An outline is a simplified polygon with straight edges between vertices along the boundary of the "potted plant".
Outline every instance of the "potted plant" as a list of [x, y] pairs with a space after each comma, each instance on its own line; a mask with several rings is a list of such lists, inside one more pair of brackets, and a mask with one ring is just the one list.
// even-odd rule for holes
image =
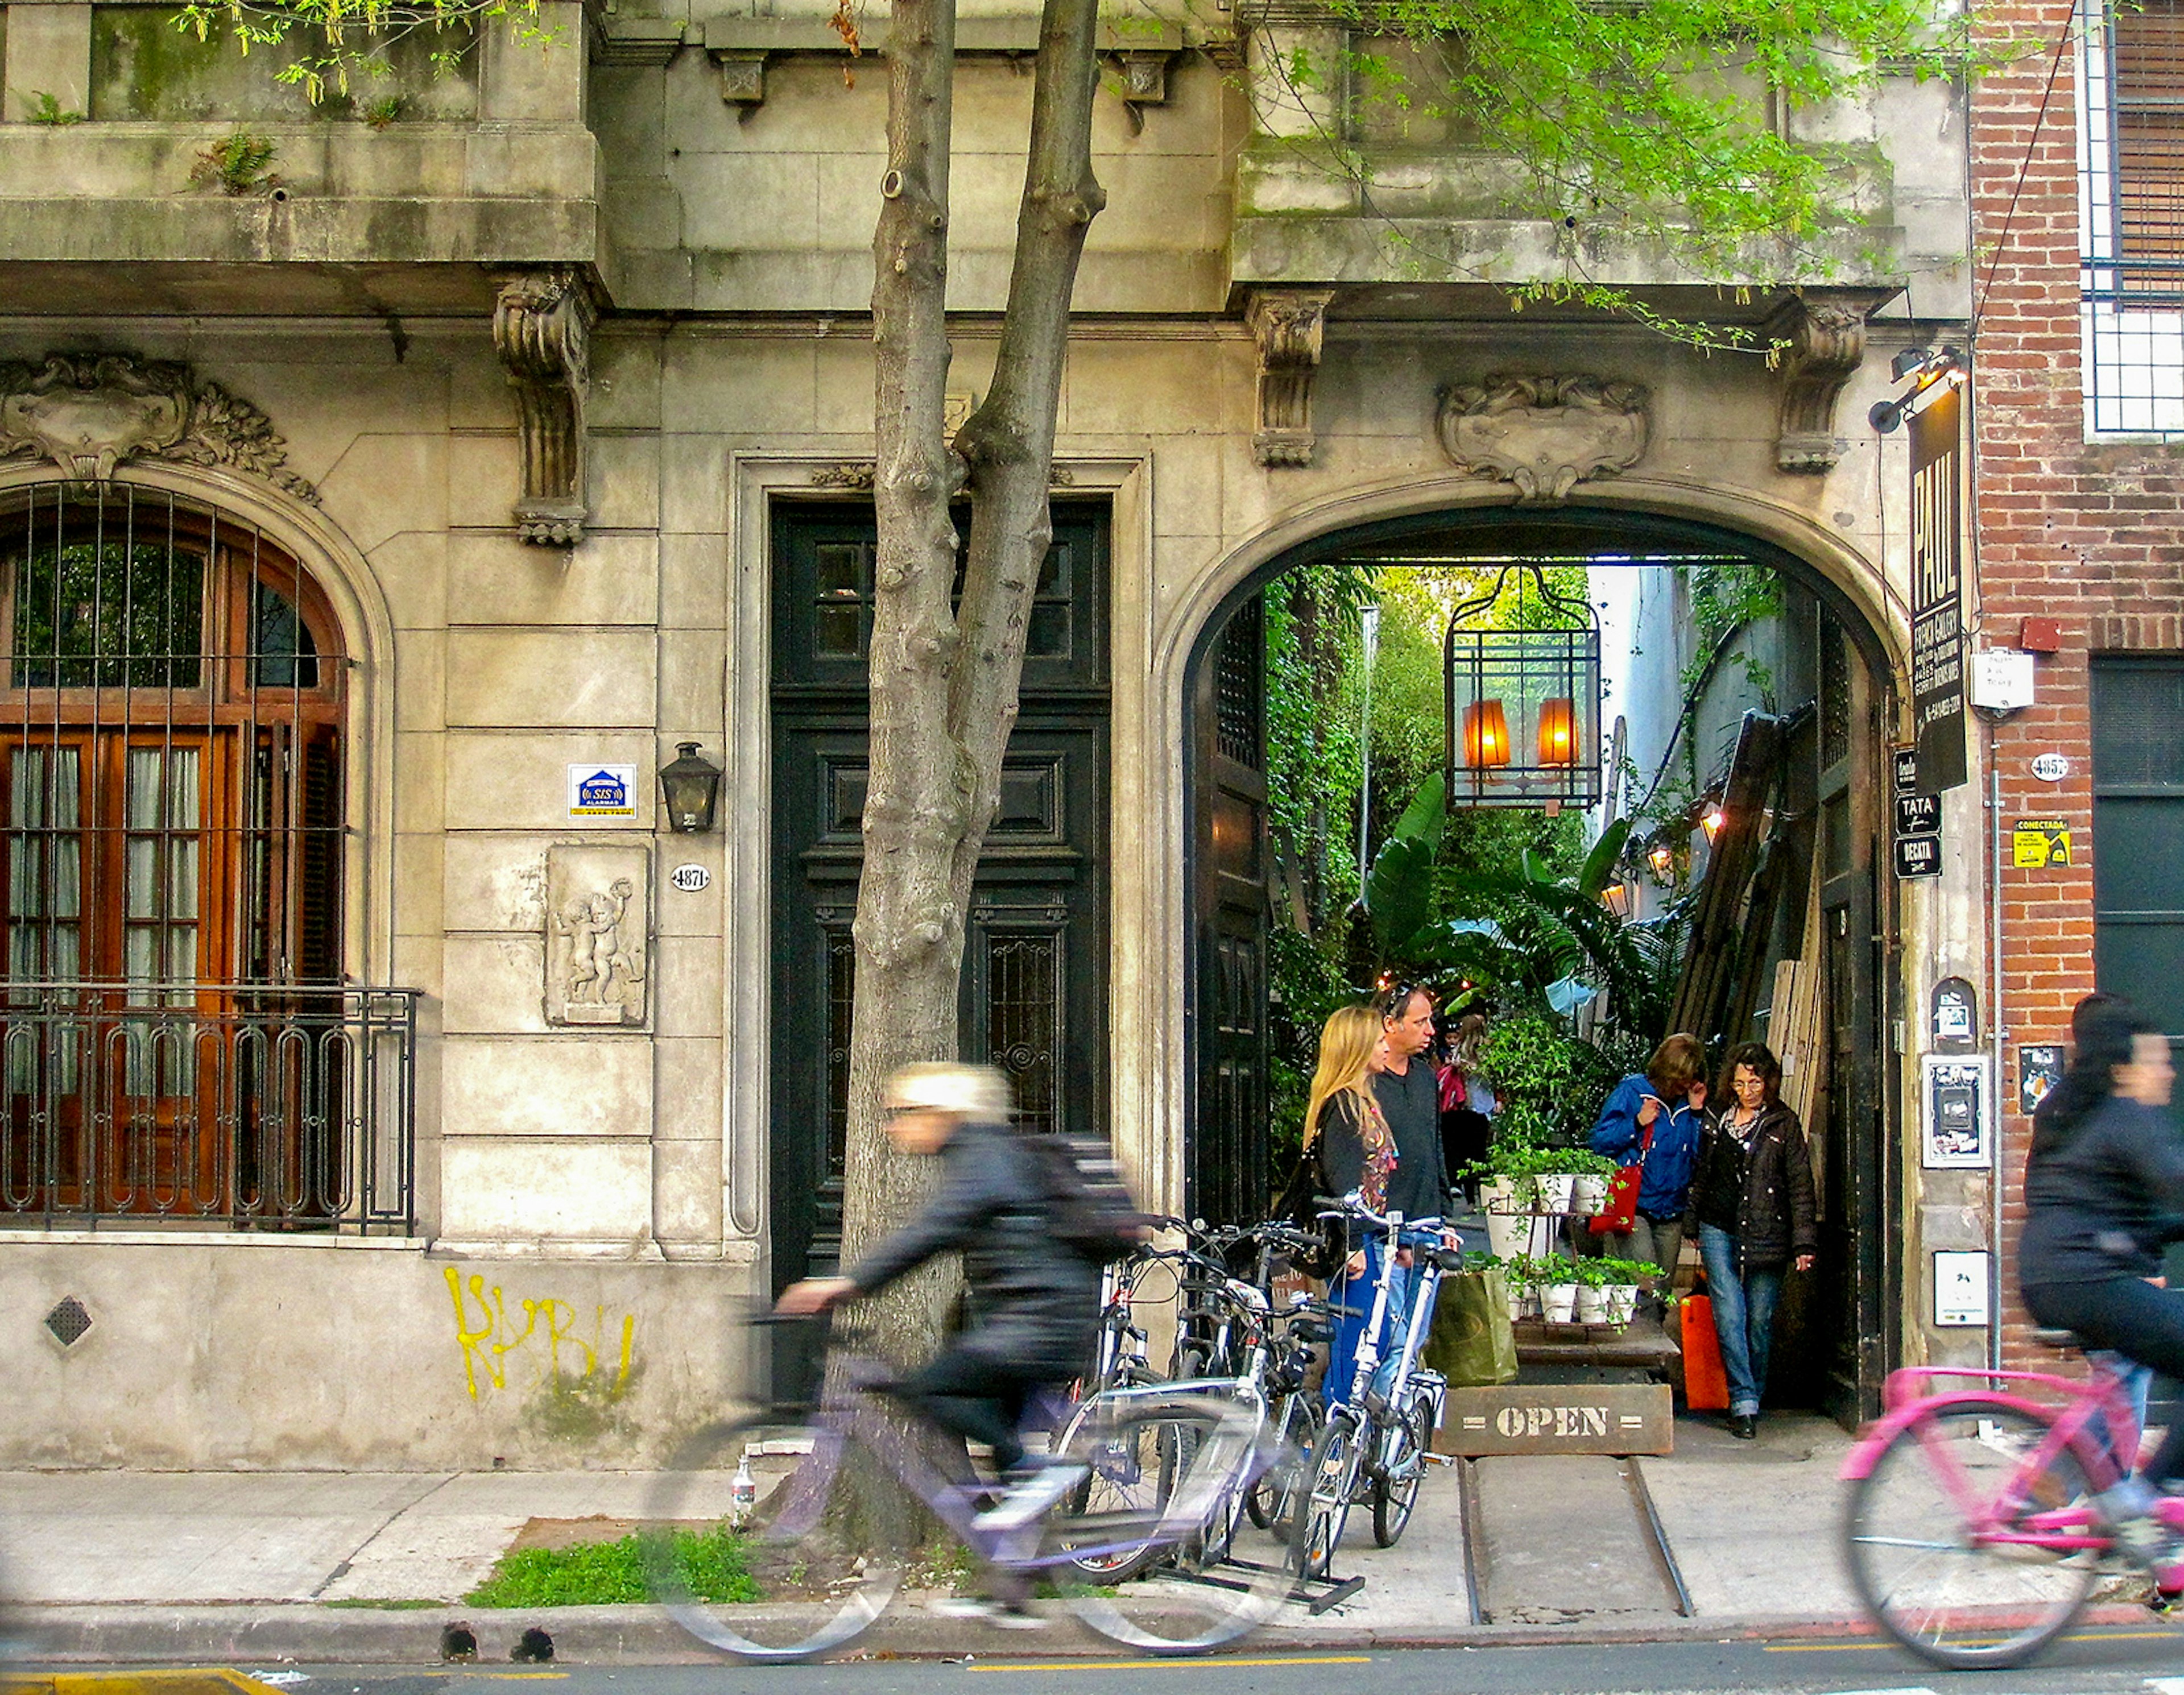
[[1563, 1155], [1563, 1166], [1573, 1176], [1570, 1210], [1582, 1216], [1596, 1215], [1605, 1207], [1610, 1184], [1617, 1168], [1613, 1161], [1588, 1150], [1574, 1150]]
[[1575, 1321], [1575, 1309], [1580, 1286], [1580, 1269], [1577, 1263], [1559, 1253], [1547, 1254], [1535, 1262], [1534, 1276], [1540, 1291], [1543, 1319], [1549, 1324], [1568, 1324]]
[[1589, 1325], [1604, 1324], [1611, 1321], [1608, 1312], [1607, 1284], [1609, 1261], [1601, 1258], [1589, 1257], [1574, 1261], [1578, 1281], [1574, 1307], [1574, 1321]]
[[1594, 1263], [1601, 1266], [1603, 1292], [1607, 1297], [1607, 1321], [1619, 1327], [1629, 1324], [1635, 1315], [1636, 1300], [1642, 1286], [1660, 1275], [1657, 1268], [1648, 1263], [1621, 1259], [1606, 1258]]

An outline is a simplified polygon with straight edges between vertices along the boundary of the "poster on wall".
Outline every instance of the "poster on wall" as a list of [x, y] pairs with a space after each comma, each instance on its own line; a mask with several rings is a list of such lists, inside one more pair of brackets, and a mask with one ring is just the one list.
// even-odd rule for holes
[[2052, 1089], [2061, 1081], [2065, 1068], [2065, 1050], [2060, 1044], [2027, 1044], [2019, 1047], [2020, 1079], [2020, 1111], [2026, 1116], [2031, 1115]]
[[1966, 782], [1965, 685], [1962, 611], [1961, 389], [1949, 381], [1908, 420], [1912, 481], [1911, 562], [1911, 678], [1916, 740], [1915, 770], [1919, 789], [1934, 795]]
[[1932, 1253], [1934, 1321], [1937, 1327], [1984, 1327], [1990, 1320], [1991, 1259], [1985, 1251], [1942, 1250]]
[[1927, 1053], [1922, 1062], [1923, 1165], [1928, 1169], [1980, 1169], [1991, 1164], [1990, 1091], [1988, 1086], [1988, 1056]]

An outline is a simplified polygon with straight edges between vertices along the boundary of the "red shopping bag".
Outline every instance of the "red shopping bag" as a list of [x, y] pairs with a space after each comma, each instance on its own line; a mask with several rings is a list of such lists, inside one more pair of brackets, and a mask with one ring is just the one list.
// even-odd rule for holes
[[1686, 1403], [1691, 1410], [1727, 1410], [1730, 1401], [1709, 1295], [1696, 1293], [1685, 1297], [1678, 1304], [1681, 1329], [1682, 1361]]
[[1632, 1164], [1618, 1168], [1611, 1181], [1603, 1209], [1589, 1220], [1589, 1231], [1596, 1236], [1614, 1234], [1627, 1235], [1634, 1230], [1636, 1204], [1643, 1173], [1642, 1165]]
[[1619, 1167], [1613, 1177], [1602, 1210], [1590, 1220], [1589, 1229], [1593, 1235], [1630, 1234], [1635, 1227], [1635, 1213], [1643, 1174], [1643, 1163], [1653, 1142], [1654, 1126], [1648, 1124], [1643, 1130], [1636, 1162]]

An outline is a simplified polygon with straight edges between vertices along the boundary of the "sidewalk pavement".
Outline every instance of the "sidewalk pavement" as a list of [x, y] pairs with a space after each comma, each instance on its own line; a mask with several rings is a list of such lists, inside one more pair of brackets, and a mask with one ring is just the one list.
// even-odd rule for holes
[[[0, 1579], [32, 1659], [62, 1661], [432, 1662], [444, 1624], [461, 1620], [477, 1631], [481, 1659], [504, 1659], [523, 1629], [546, 1628], [564, 1659], [656, 1662], [699, 1658], [667, 1621], [644, 1606], [489, 1611], [460, 1604], [520, 1535], [570, 1534], [570, 1521], [597, 1519], [608, 1536], [639, 1514], [648, 1480], [638, 1473], [173, 1473], [0, 1472]], [[1835, 1476], [1850, 1437], [1814, 1415], [1778, 1414], [1763, 1420], [1758, 1442], [1738, 1442], [1704, 1417], [1677, 1421], [1677, 1453], [1640, 1465], [1691, 1605], [1681, 1616], [1618, 1461], [1584, 1457], [1482, 1461], [1478, 1471], [1485, 1569], [1473, 1575], [1491, 1624], [1471, 1626], [1459, 1482], [1451, 1469], [1429, 1470], [1410, 1530], [1394, 1550], [1373, 1548], [1368, 1513], [1353, 1514], [1336, 1570], [1367, 1578], [1362, 1591], [1325, 1615], [1280, 1624], [1259, 1640], [1268, 1646], [1716, 1637], [1844, 1623], [1858, 1613], [1836, 1553], [1842, 1491]], [[868, 1642], [876, 1651], [962, 1653], [965, 1629], [900, 1604]], [[1094, 1647], [1060, 1630], [1039, 1642], [1041, 1653]]]

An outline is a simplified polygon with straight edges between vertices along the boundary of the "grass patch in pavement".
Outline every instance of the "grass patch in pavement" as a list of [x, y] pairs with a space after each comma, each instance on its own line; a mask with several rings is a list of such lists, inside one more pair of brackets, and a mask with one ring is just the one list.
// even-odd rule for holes
[[[469, 1604], [492, 1609], [642, 1603], [650, 1599], [639, 1536], [631, 1534], [615, 1541], [587, 1542], [559, 1548], [518, 1548], [502, 1556], [488, 1578], [465, 1598]], [[677, 1530], [673, 1534], [675, 1551], [692, 1595], [710, 1603], [756, 1602], [762, 1595], [746, 1567], [743, 1540], [723, 1526], [704, 1530]]]

